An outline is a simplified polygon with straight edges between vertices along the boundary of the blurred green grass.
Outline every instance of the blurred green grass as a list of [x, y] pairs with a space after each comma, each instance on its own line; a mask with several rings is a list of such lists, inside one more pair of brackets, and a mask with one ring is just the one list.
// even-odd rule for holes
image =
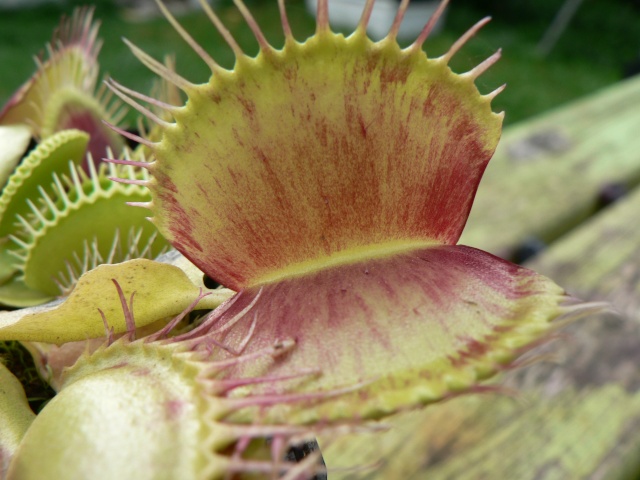
[[[536, 18], [520, 18], [509, 11], [491, 12], [497, 6], [489, 0], [453, 2], [448, 12], [444, 31], [426, 42], [426, 50], [431, 57], [444, 52], [469, 26], [486, 14], [497, 13], [497, 18], [480, 32], [453, 60], [452, 68], [459, 72], [470, 69], [502, 46], [503, 58], [476, 82], [480, 91], [486, 93], [506, 82], [508, 87], [493, 103], [497, 111], [506, 110], [506, 123], [512, 123], [560, 105], [611, 84], [620, 79], [624, 58], [631, 60], [631, 52], [640, 52], [640, 17], [637, 10], [621, 1], [607, 4], [597, 1], [587, 2], [567, 30], [550, 56], [541, 59], [534, 48], [561, 2], [541, 2], [548, 10]], [[123, 13], [103, 0], [97, 6], [96, 17], [102, 21], [100, 36], [105, 40], [99, 59], [103, 70], [128, 87], [145, 93], [150, 89], [154, 76], [134, 58], [120, 39], [126, 37], [157, 59], [171, 52], [176, 55], [178, 72], [192, 81], [205, 82], [208, 78], [208, 69], [162, 18], [134, 22], [126, 20]], [[61, 9], [52, 7], [33, 10], [2, 12], [0, 18], [0, 103], [4, 103], [9, 97], [34, 71], [33, 55], [42, 51], [58, 21]], [[204, 14], [199, 11], [180, 16], [181, 23], [223, 66], [232, 67], [233, 55]], [[270, 42], [277, 46], [282, 45], [283, 39], [276, 2], [254, 0], [249, 6]], [[256, 54], [257, 45], [241, 16], [228, 0], [222, 0], [217, 10], [221, 18], [248, 54]], [[305, 8], [302, 0], [288, 0], [287, 9], [293, 32], [299, 40], [313, 34], [314, 21]], [[600, 22], [610, 30], [590, 31], [589, 22]], [[634, 31], [637, 35], [624, 43], [610, 41]], [[608, 23], [600, 20], [607, 13]]]

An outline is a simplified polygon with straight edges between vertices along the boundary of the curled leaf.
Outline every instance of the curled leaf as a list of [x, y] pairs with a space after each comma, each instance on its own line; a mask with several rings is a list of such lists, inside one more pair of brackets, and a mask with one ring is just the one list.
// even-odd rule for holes
[[[0, 313], [0, 340], [34, 341], [58, 344], [95, 338], [105, 337], [111, 328], [115, 334], [131, 331], [131, 326], [126, 323], [132, 318], [126, 318], [118, 292], [114, 287], [114, 279], [118, 284], [127, 300], [134, 296], [133, 315], [136, 328], [167, 318], [176, 316], [192, 303], [201, 290], [191, 283], [178, 267], [142, 259], [138, 259], [114, 265], [101, 265], [81, 277], [76, 287], [63, 303], [38, 307], [33, 310], [27, 309]], [[213, 309], [230, 295], [224, 291], [212, 291], [211, 295], [204, 297], [196, 306], [200, 309]], [[103, 322], [100, 310], [108, 320], [108, 326]]]

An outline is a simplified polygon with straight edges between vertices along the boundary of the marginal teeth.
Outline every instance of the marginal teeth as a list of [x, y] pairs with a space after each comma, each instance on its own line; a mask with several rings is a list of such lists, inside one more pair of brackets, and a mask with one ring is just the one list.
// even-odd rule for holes
[[229, 31], [220, 20], [208, 4], [206, 0], [199, 0], [202, 7], [204, 11], [217, 30], [234, 53], [237, 59], [243, 58], [245, 54], [244, 53]]
[[71, 19], [63, 20], [46, 49], [46, 57], [36, 58], [37, 71], [31, 78], [14, 96], [10, 104], [2, 113], [4, 123], [18, 123], [31, 125], [33, 136], [44, 139], [65, 128], [75, 128], [68, 114], [71, 109], [82, 113], [82, 121], [77, 123], [77, 128], [93, 132], [97, 130], [108, 137], [108, 143], [121, 149], [122, 140], [103, 127], [99, 120], [105, 118], [111, 123], [118, 124], [127, 112], [122, 103], [102, 88], [97, 88], [97, 82], [100, 74], [97, 56], [102, 43], [97, 40], [98, 23], [93, 21], [93, 8], [76, 9]]
[[474, 79], [476, 79], [486, 71], [501, 58], [502, 49], [498, 49], [495, 53], [476, 66], [466, 74], [469, 75]]
[[[41, 188], [39, 198], [27, 200], [30, 208], [29, 215], [17, 217], [23, 233], [12, 237], [18, 269], [22, 272], [25, 284], [30, 288], [53, 295], [68, 294], [82, 274], [104, 263], [116, 263], [135, 258], [154, 258], [165, 251], [168, 244], [157, 232], [152, 224], [145, 220], [144, 212], [129, 208], [126, 201], [142, 203], [149, 200], [150, 196], [145, 186], [149, 177], [147, 171], [130, 165], [101, 164], [99, 170], [93, 167], [93, 162], [89, 162], [89, 175], [72, 163], [69, 164], [69, 174], [64, 176], [54, 175], [50, 193]], [[109, 175], [118, 176], [124, 183], [115, 183], [108, 180]], [[127, 152], [125, 159], [131, 158]]]
[[255, 19], [242, 0], [233, 0], [236, 6], [254, 35], [260, 46], [261, 51], [264, 53], [268, 52], [273, 51], [273, 48], [267, 40], [264, 35], [260, 28]]
[[196, 86], [165, 66], [153, 58], [145, 52], [126, 39], [122, 39], [131, 50], [134, 55], [149, 69], [161, 77], [172, 83], [182, 90], [185, 91], [190, 91], [194, 90]]
[[164, 16], [184, 40], [205, 63], [210, 67], [212, 71], [218, 69], [219, 65], [215, 61], [193, 38], [180, 24], [161, 1], [156, 0], [156, 2]]
[[139, 136], [129, 132], [114, 125], [105, 121], [104, 120], [105, 125], [106, 125], [115, 132], [135, 142], [146, 146], [153, 149], [155, 146], [154, 142], [148, 140]]
[[457, 40], [450, 48], [447, 53], [445, 53], [443, 57], [446, 60], [447, 64], [451, 59], [472, 37], [484, 26], [492, 19], [489, 17], [485, 17], [474, 25]]
[[172, 125], [168, 122], [167, 122], [160, 118], [147, 108], [143, 106], [126, 94], [116, 87], [113, 82], [109, 82], [105, 85], [122, 100], [147, 118], [155, 123], [161, 127], [166, 127]]
[[[97, 237], [84, 241], [81, 253], [74, 251], [70, 259], [65, 260], [65, 269], [57, 273], [53, 280], [59, 288], [62, 295], [68, 295], [83, 274], [103, 264], [113, 264], [137, 258], [145, 258], [152, 259], [168, 250], [168, 245], [158, 248], [158, 244], [162, 243], [155, 230], [149, 235], [148, 229], [143, 226], [136, 229], [132, 227], [126, 235], [121, 235], [119, 229], [115, 229], [111, 246], [105, 256], [100, 252], [105, 250], [98, 242]], [[30, 248], [29, 244], [25, 248]]]

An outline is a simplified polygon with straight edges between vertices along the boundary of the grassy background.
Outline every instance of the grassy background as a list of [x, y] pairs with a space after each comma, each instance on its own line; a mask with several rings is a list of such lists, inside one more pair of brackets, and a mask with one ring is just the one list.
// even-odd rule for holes
[[[508, 124], [560, 105], [620, 80], [624, 66], [640, 54], [640, 9], [637, 1], [586, 0], [549, 57], [541, 58], [536, 52], [536, 46], [564, 0], [523, 0], [507, 2], [495, 0], [454, 0], [448, 12], [444, 31], [427, 42], [426, 49], [430, 56], [442, 54], [461, 33], [483, 16], [492, 15], [495, 19], [453, 59], [452, 66], [455, 71], [466, 71], [502, 46], [503, 59], [477, 81], [481, 92], [489, 92], [506, 81], [508, 88], [494, 103], [496, 110], [507, 111]], [[101, 36], [105, 42], [100, 57], [102, 68], [121, 83], [143, 92], [148, 91], [153, 77], [133, 56], [122, 42], [121, 37], [128, 38], [156, 58], [162, 58], [167, 52], [176, 54], [178, 72], [193, 81], [204, 82], [208, 77], [207, 68], [162, 18], [139, 21], [128, 20], [126, 12], [117, 9], [108, 0], [101, 0], [97, 6], [96, 17], [102, 21]], [[62, 7], [49, 6], [35, 10], [7, 11], [0, 14], [0, 103], [4, 103], [11, 94], [35, 70], [30, 56], [42, 51], [62, 13], [71, 11], [73, 1]], [[232, 67], [232, 54], [202, 12], [195, 12], [180, 17], [185, 27], [223, 65]], [[219, 0], [217, 11], [247, 53], [256, 53], [257, 45], [241, 17], [229, 0]], [[248, 3], [269, 40], [276, 45], [281, 45], [283, 40], [275, 1], [253, 1]], [[313, 33], [314, 19], [307, 13], [302, 0], [288, 0], [288, 11], [293, 30], [298, 39], [303, 39]]]

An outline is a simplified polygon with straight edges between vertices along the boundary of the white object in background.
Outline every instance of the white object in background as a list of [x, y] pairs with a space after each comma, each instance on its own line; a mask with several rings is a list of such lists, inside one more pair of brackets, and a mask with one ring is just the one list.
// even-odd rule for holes
[[[398, 34], [398, 38], [415, 39], [440, 3], [439, 0], [431, 1], [414, 1], [410, 3], [406, 12]], [[357, 26], [367, 0], [329, 0], [329, 21], [332, 26], [342, 27], [353, 29]], [[370, 37], [375, 40], [380, 40], [386, 36], [392, 24], [399, 6], [399, 0], [377, 0], [374, 5], [367, 30]], [[308, 10], [315, 15], [317, 7], [317, 0], [305, 0]], [[436, 34], [442, 28], [444, 14], [433, 28], [432, 34]]]

